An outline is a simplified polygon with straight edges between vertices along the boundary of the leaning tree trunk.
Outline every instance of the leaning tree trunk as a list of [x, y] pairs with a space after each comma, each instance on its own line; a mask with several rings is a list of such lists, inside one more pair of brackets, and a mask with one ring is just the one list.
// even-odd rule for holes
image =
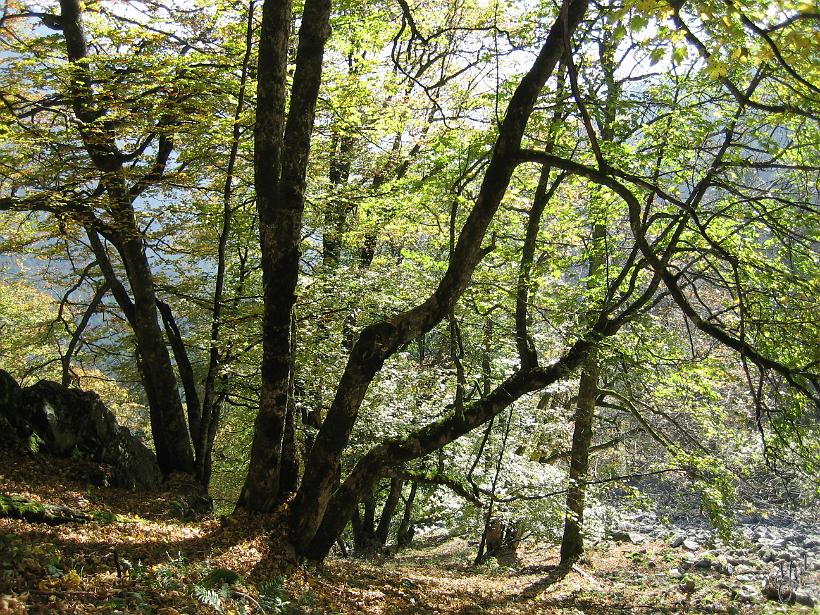
[[386, 545], [388, 538], [392, 520], [399, 502], [404, 482], [402, 478], [393, 477], [391, 480], [389, 493], [382, 510], [378, 526], [375, 533], [377, 539], [382, 546]]
[[134, 273], [129, 272], [129, 280], [134, 296], [134, 331], [138, 344], [141, 370], [152, 417], [152, 431], [159, 465], [164, 474], [177, 471], [189, 474], [194, 474], [194, 458], [186, 421], [178, 391], [177, 383], [164, 337], [157, 320], [156, 299], [153, 289], [153, 283], [144, 254], [137, 246], [132, 246], [132, 258], [142, 261]]
[[[563, 38], [571, 34], [586, 11], [587, 0], [565, 0], [564, 13], [555, 23], [531, 68], [518, 85], [510, 101], [475, 203], [462, 229], [448, 267], [435, 291], [422, 303], [409, 310], [364, 328], [351, 352], [333, 401], [306, 464], [304, 476], [292, 506], [290, 537], [300, 554], [313, 558], [319, 552], [324, 557], [350, 518], [353, 504], [348, 501], [343, 508], [329, 510], [328, 505], [333, 497], [342, 454], [347, 445], [361, 405], [372, 381], [386, 360], [405, 344], [431, 329], [448, 314], [471, 280], [474, 270], [488, 251], [482, 248], [483, 239], [507, 189], [518, 160], [521, 143], [527, 123], [544, 84], [551, 74], [563, 52]], [[401, 459], [391, 459], [390, 465], [400, 464]], [[372, 484], [371, 476], [361, 486]]]
[[411, 544], [415, 531], [412, 519], [413, 507], [415, 498], [417, 491], [417, 482], [413, 481], [411, 487], [405, 506], [404, 512], [397, 531], [397, 547], [402, 548], [406, 547]]

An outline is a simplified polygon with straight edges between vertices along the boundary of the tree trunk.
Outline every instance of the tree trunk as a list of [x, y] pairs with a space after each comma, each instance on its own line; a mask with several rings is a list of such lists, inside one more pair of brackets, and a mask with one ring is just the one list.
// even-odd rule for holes
[[105, 296], [110, 289], [110, 285], [104, 281], [96, 290], [79, 323], [72, 336], [65, 354], [61, 358], [62, 376], [61, 383], [64, 387], [68, 387], [71, 383], [71, 362], [74, 354], [82, 338], [83, 333], [88, 324], [102, 302]]
[[406, 502], [404, 512], [397, 531], [397, 547], [402, 548], [410, 546], [415, 530], [412, 521], [412, 515], [414, 502], [417, 490], [417, 484], [414, 480], [411, 485], [411, 489]]
[[372, 553], [379, 545], [374, 528], [376, 503], [375, 496], [372, 491], [362, 500], [363, 508], [363, 515], [360, 516], [358, 504], [355, 509], [353, 520], [354, 546], [357, 553], [362, 554]]
[[341, 245], [351, 207], [349, 201], [342, 196], [346, 185], [349, 179], [354, 141], [352, 137], [335, 130], [331, 141], [332, 156], [329, 169], [329, 179], [333, 193], [325, 215], [325, 226], [322, 238], [322, 246], [323, 262], [325, 266], [333, 267], [338, 265], [341, 254]]
[[[564, 26], [568, 27], [567, 36], [571, 35], [587, 8], [586, 0], [567, 0], [568, 13], [556, 20], [537, 58], [516, 89], [511, 99], [476, 201], [461, 231], [449, 265], [437, 288], [427, 300], [413, 308], [381, 322], [365, 327], [353, 348], [339, 384], [332, 404], [307, 461], [304, 476], [292, 508], [291, 525], [291, 539], [300, 553], [315, 552], [309, 545], [320, 528], [334, 490], [333, 480], [339, 471], [342, 451], [346, 447], [362, 402], [371, 382], [386, 360], [403, 345], [429, 330], [445, 317], [468, 285], [474, 270], [486, 253], [481, 244], [511, 180], [526, 125], [541, 90], [563, 52]], [[344, 506], [343, 518], [333, 521], [332, 541], [325, 546], [329, 533], [321, 538], [323, 557], [352, 514], [352, 504]], [[334, 517], [343, 511], [333, 510]]]
[[53, 526], [68, 523], [87, 523], [95, 520], [95, 516], [91, 514], [60, 505], [37, 502], [20, 497], [0, 494], [0, 517], [22, 520], [33, 523], [42, 523]]
[[134, 330], [138, 343], [141, 368], [152, 416], [157, 416], [158, 422], [152, 420], [153, 434], [159, 466], [165, 475], [175, 471], [194, 475], [194, 458], [185, 415], [179, 395], [177, 382], [163, 334], [158, 323], [157, 304], [151, 272], [140, 240], [126, 240], [123, 252], [134, 299], [134, 311], [135, 315]]
[[596, 358], [592, 352], [585, 363], [580, 380], [576, 411], [570, 464], [569, 485], [567, 493], [565, 522], [561, 548], [561, 564], [569, 564], [576, 560], [583, 552], [583, 518], [587, 475], [589, 464], [589, 450], [592, 439], [592, 426], [598, 390], [598, 367]]
[[[598, 394], [599, 370], [597, 351], [593, 349], [585, 360], [579, 382], [572, 446], [570, 456], [569, 486], [567, 491], [565, 521], [561, 547], [560, 560], [562, 565], [570, 565], [582, 555], [584, 546], [584, 535], [583, 524], [587, 476], [589, 465], [590, 451], [593, 435], [592, 428]], [[607, 91], [601, 131], [603, 138], [609, 141], [614, 138], [615, 102], [618, 97], [619, 90], [614, 77], [614, 47], [611, 39], [605, 38], [599, 47], [600, 61], [607, 83]], [[591, 226], [591, 241], [588, 266], [587, 288], [591, 296], [600, 285], [594, 277], [606, 261], [605, 246], [606, 226], [596, 219]], [[600, 152], [580, 97], [572, 57], [568, 56], [568, 73], [572, 90], [581, 113], [585, 118], [593, 147], [600, 159]], [[592, 323], [604, 307], [600, 301], [588, 297], [586, 321]]]
[[392, 520], [394, 515], [401, 495], [402, 489], [404, 483], [403, 479], [394, 477], [391, 480], [389, 493], [384, 505], [376, 532], [376, 536], [382, 546], [386, 545]]
[[232, 199], [233, 195], [233, 182], [241, 133], [240, 119], [244, 109], [246, 90], [253, 44], [254, 8], [256, 0], [248, 0], [245, 42], [245, 50], [242, 61], [240, 81], [231, 134], [231, 144], [222, 195], [222, 226], [218, 235], [217, 266], [212, 305], [210, 345], [207, 371], [203, 386], [203, 397], [200, 415], [200, 428], [198, 437], [194, 436], [195, 431], [191, 429], [194, 446], [197, 476], [206, 489], [211, 479], [213, 445], [227, 389], [227, 382], [219, 374], [224, 358], [219, 345], [221, 333], [224, 288], [227, 265], [226, 261], [227, 245], [232, 223], [233, 211]]
[[[585, 359], [579, 383], [570, 460], [569, 486], [567, 493], [564, 531], [561, 548], [561, 564], [570, 564], [583, 553], [583, 519], [587, 476], [592, 438], [592, 427], [598, 393], [599, 369], [597, 352], [593, 349]], [[606, 234], [606, 229], [602, 224], [594, 223], [592, 230], [592, 242], [588, 265], [587, 288], [593, 291], [596, 286], [594, 276], [604, 263], [603, 244]], [[590, 300], [586, 320], [593, 323], [601, 306]]]
[[278, 500], [283, 502], [289, 495], [295, 491], [298, 485], [299, 473], [299, 458], [296, 439], [295, 428], [295, 400], [293, 396], [293, 391], [291, 390], [288, 401], [283, 438], [281, 467]]
[[[113, 239], [124, 265], [133, 296], [132, 304], [122, 292], [115, 292], [115, 297], [129, 315], [136, 339], [140, 358], [139, 365], [150, 409], [152, 430], [159, 465], [164, 475], [173, 472], [194, 473], [193, 451], [172, 365], [163, 334], [158, 322], [158, 310], [153, 277], [133, 206], [134, 195], [127, 185], [123, 169], [123, 158], [116, 145], [116, 136], [110, 123], [100, 120], [102, 113], [95, 104], [88, 59], [88, 50], [82, 23], [81, 6], [79, 0], [60, 0], [61, 20], [68, 58], [76, 71], [76, 78], [71, 81], [71, 95], [74, 112], [80, 123], [80, 131], [86, 151], [99, 173], [109, 199], [109, 209], [114, 220]], [[148, 175], [160, 177], [172, 149], [171, 141], [164, 136], [159, 139], [156, 167]], [[113, 274], [113, 268], [102, 266], [107, 283], [120, 289], [122, 285]]]
[[487, 525], [482, 538], [482, 547], [475, 563], [480, 564], [492, 557], [499, 559], [508, 558], [514, 558], [519, 543], [522, 535], [522, 529], [520, 523], [514, 521], [510, 522], [494, 516]]
[[298, 278], [304, 197], [309, 149], [321, 76], [325, 41], [329, 35], [330, 0], [307, 0], [302, 17], [288, 116], [285, 122], [285, 108], [289, 34], [291, 22], [291, 1], [266, 0], [263, 5], [262, 28], [259, 48], [254, 163], [262, 258], [264, 311], [263, 319], [260, 406], [256, 421], [248, 473], [238, 505], [257, 512], [271, 511], [279, 502], [281, 494], [282, 453], [292, 375], [292, 311]]
[[485, 524], [474, 563], [478, 565], [482, 563], [489, 557], [493, 556], [499, 552], [504, 533], [504, 524], [503, 520], [493, 517], [496, 491], [510, 431], [512, 419], [512, 412], [511, 410], [503, 429], [503, 434], [501, 446], [498, 456], [488, 504], [485, 516]]
[[606, 321], [602, 319], [588, 337], [577, 341], [562, 358], [548, 367], [519, 370], [501, 383], [487, 396], [465, 407], [463, 415], [459, 416], [452, 413], [401, 438], [391, 439], [372, 448], [356, 463], [348, 476], [334, 493], [328, 510], [333, 512], [324, 516], [320, 528], [314, 533], [314, 538], [304, 550], [303, 555], [311, 559], [320, 560], [325, 557], [351, 517], [354, 507], [363, 493], [372, 488], [375, 481], [388, 468], [397, 466], [435, 451], [488, 421], [525, 394], [545, 387], [566, 376], [581, 364], [595, 341], [601, 337], [614, 334], [623, 323]]

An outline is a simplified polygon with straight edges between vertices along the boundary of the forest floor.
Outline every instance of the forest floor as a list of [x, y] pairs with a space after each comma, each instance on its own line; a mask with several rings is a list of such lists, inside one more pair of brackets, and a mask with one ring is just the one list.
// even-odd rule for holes
[[499, 613], [735, 613], [812, 612], [806, 608], [767, 601], [743, 602], [736, 586], [708, 570], [672, 576], [668, 572], [681, 560], [679, 551], [657, 541], [639, 545], [603, 543], [591, 549], [578, 565], [566, 572], [556, 568], [556, 547], [530, 544], [521, 549], [518, 560], [507, 565], [471, 566], [475, 548], [462, 539], [429, 538], [391, 558], [331, 559], [320, 569], [293, 566], [277, 548], [275, 520], [212, 519], [196, 522], [174, 520], [176, 501], [169, 492], [133, 493], [126, 490], [88, 486], [82, 464], [36, 456], [18, 456], [0, 450], [0, 493], [107, 515], [105, 520], [52, 526], [5, 518], [0, 519], [0, 615], [34, 613], [116, 613], [167, 615], [200, 613], [377, 614], [424, 613], [459, 614]]

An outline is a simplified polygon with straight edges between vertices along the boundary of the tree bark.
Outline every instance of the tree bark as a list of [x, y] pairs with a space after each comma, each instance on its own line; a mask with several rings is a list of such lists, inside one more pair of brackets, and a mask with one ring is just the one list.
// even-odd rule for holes
[[[585, 359], [579, 383], [570, 460], [569, 484], [567, 493], [564, 531], [561, 546], [561, 564], [571, 564], [583, 553], [583, 521], [587, 476], [592, 438], [592, 426], [598, 395], [599, 368], [597, 353], [593, 348]], [[603, 241], [606, 235], [606, 227], [594, 222], [592, 230], [592, 242], [588, 265], [587, 289], [593, 293], [597, 285], [593, 277], [604, 264]], [[594, 299], [588, 297], [588, 306], [587, 321], [594, 321], [601, 308]]]
[[396, 510], [401, 494], [404, 482], [402, 478], [393, 477], [391, 480], [389, 493], [382, 510], [378, 526], [376, 530], [376, 536], [382, 546], [386, 545], [392, 520]]
[[341, 245], [344, 234], [348, 216], [351, 210], [350, 202], [341, 195], [349, 179], [354, 141], [352, 136], [345, 134], [340, 134], [337, 129], [332, 136], [332, 155], [329, 171], [329, 181], [332, 187], [333, 194], [325, 214], [325, 227], [322, 238], [323, 263], [330, 268], [338, 265], [341, 254]]
[[[79, 0], [60, 0], [61, 20], [68, 58], [75, 73], [71, 85], [71, 96], [74, 112], [80, 124], [80, 132], [85, 149], [99, 173], [108, 197], [115, 230], [114, 243], [122, 259], [133, 296], [131, 318], [140, 356], [140, 370], [151, 412], [152, 433], [159, 465], [164, 474], [175, 472], [194, 474], [193, 451], [178, 391], [176, 378], [158, 319], [158, 310], [153, 277], [141, 233], [137, 224], [133, 203], [134, 196], [126, 183], [122, 156], [117, 148], [112, 123], [103, 119], [104, 112], [95, 106], [91, 75], [87, 63], [88, 52]], [[172, 148], [171, 140], [164, 136], [159, 141], [156, 165], [149, 174], [160, 177]], [[120, 283], [116, 278], [110, 279], [113, 269], [109, 268], [106, 280], [113, 286]]]
[[285, 121], [288, 38], [290, 27], [291, 1], [265, 0], [263, 10], [257, 77], [257, 112], [254, 163], [262, 258], [264, 310], [262, 340], [263, 354], [261, 372], [260, 408], [256, 420], [248, 474], [238, 505], [257, 512], [270, 511], [279, 503], [282, 451], [292, 374], [292, 309], [296, 300], [295, 291], [298, 279], [304, 195], [309, 149], [321, 76], [325, 41], [329, 35], [330, 0], [307, 0], [302, 17], [288, 116]]
[[613, 334], [619, 325], [601, 320], [588, 338], [577, 341], [560, 360], [546, 368], [533, 368], [518, 371], [504, 381], [487, 396], [465, 407], [463, 416], [452, 414], [420, 429], [403, 438], [389, 440], [373, 448], [358, 461], [346, 479], [334, 493], [329, 508], [333, 513], [325, 515], [319, 528], [310, 544], [304, 548], [303, 555], [311, 559], [320, 560], [326, 556], [335, 540], [345, 527], [361, 494], [372, 488], [375, 480], [384, 470], [421, 457], [442, 447], [488, 421], [525, 394], [545, 387], [563, 377], [580, 365], [592, 346], [600, 337]]
[[87, 523], [95, 520], [95, 517], [91, 514], [64, 506], [37, 502], [20, 497], [0, 494], [0, 517], [19, 519], [33, 523], [42, 523], [53, 526], [68, 523]]
[[[537, 58], [513, 94], [475, 204], [461, 232], [448, 268], [434, 293], [418, 306], [384, 321], [365, 327], [352, 350], [329, 411], [310, 453], [303, 479], [292, 508], [291, 539], [299, 552], [307, 554], [310, 543], [320, 526], [333, 493], [333, 478], [338, 473], [342, 451], [346, 446], [360, 407], [371, 382], [386, 360], [401, 346], [429, 330], [445, 317], [467, 286], [476, 267], [485, 254], [481, 244], [487, 229], [508, 187], [527, 122], [541, 90], [563, 51], [564, 23], [568, 24], [569, 36], [580, 21], [587, 8], [587, 0], [566, 0], [568, 14], [556, 20]], [[348, 505], [342, 526], [347, 523], [352, 509]], [[322, 546], [322, 557], [328, 551]]]
[[414, 531], [412, 521], [412, 514], [414, 502], [417, 491], [417, 484], [415, 481], [411, 483], [411, 488], [405, 505], [404, 512], [397, 531], [397, 547], [402, 548], [408, 546], [412, 541]]
[[375, 519], [376, 499], [373, 490], [362, 499], [363, 509], [363, 515], [360, 515], [358, 504], [354, 509], [353, 523], [354, 547], [357, 553], [362, 554], [372, 553], [377, 547], [378, 543], [374, 529]]
[[565, 522], [560, 554], [562, 565], [574, 562], [583, 553], [583, 520], [587, 474], [589, 466], [589, 450], [592, 438], [592, 426], [598, 390], [598, 366], [596, 358], [592, 352], [586, 361], [581, 375], [574, 423], [573, 441], [570, 462], [569, 487], [567, 492]]

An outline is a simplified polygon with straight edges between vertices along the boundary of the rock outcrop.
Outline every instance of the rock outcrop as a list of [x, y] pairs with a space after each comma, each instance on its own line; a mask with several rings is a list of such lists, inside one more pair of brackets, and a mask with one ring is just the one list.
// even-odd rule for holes
[[96, 393], [67, 388], [55, 382], [41, 381], [30, 387], [21, 388], [7, 372], [0, 370], [0, 428], [8, 434], [1, 441], [12, 446], [28, 445], [35, 440], [38, 449], [57, 457], [67, 457], [78, 454], [85, 458], [111, 466], [111, 481], [113, 486], [141, 489], [155, 487], [163, 481], [154, 453], [125, 427], [119, 426], [113, 413], [105, 406]]

